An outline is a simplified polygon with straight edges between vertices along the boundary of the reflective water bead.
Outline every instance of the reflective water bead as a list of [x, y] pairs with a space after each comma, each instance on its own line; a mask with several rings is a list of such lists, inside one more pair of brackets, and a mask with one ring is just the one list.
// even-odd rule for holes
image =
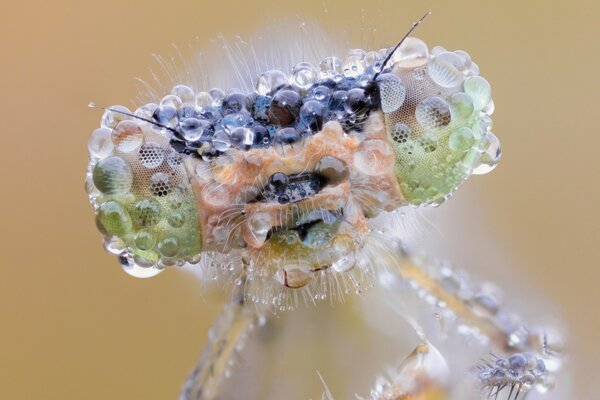
[[288, 187], [289, 183], [289, 179], [287, 175], [278, 171], [277, 173], [273, 174], [269, 179], [268, 186], [269, 190], [276, 194], [283, 194]]
[[100, 205], [96, 218], [96, 223], [99, 230], [105, 235], [118, 236], [122, 236], [131, 230], [132, 226], [131, 218], [125, 208], [119, 203], [115, 201], [107, 201]]
[[299, 114], [302, 100], [299, 94], [292, 90], [285, 90], [285, 89], [277, 92], [273, 98], [268, 113], [270, 122], [282, 126], [288, 126], [294, 123]]
[[269, 133], [267, 129], [263, 126], [259, 124], [255, 124], [250, 128], [254, 134], [254, 145], [258, 147], [265, 147], [270, 146], [271, 142], [271, 138]]
[[156, 238], [153, 233], [145, 230], [141, 230], [135, 234], [134, 238], [134, 242], [137, 248], [143, 251], [147, 251], [153, 249], [156, 243]]
[[176, 85], [171, 89], [170, 93], [176, 96], [181, 99], [183, 103], [190, 103], [194, 102], [195, 95], [193, 89], [185, 85]]
[[462, 60], [463, 69], [462, 67], [463, 72], [464, 71], [468, 70], [471, 66], [472, 65], [472, 61], [470, 55], [466, 52], [462, 50], [457, 50], [453, 52]]
[[463, 92], [459, 92], [452, 95], [449, 99], [450, 110], [452, 118], [461, 119], [466, 119], [473, 113], [474, 109], [473, 101], [469, 95]]
[[481, 156], [479, 161], [479, 165], [474, 168], [473, 174], [478, 175], [486, 174], [494, 169], [497, 165], [501, 157], [501, 148], [500, 143], [498, 139], [491, 131], [486, 134], [486, 138], [489, 144], [487, 148]]
[[391, 132], [392, 140], [398, 143], [405, 143], [410, 137], [412, 133], [411, 128], [407, 124], [401, 123], [396, 123], [392, 128]]
[[448, 145], [451, 150], [459, 152], [464, 152], [470, 150], [474, 146], [475, 142], [475, 138], [471, 129], [467, 127], [460, 127], [452, 132], [449, 137]]
[[212, 106], [213, 99], [211, 95], [207, 92], [199, 92], [195, 97], [195, 103], [196, 107], [200, 110], [203, 110], [205, 107]]
[[300, 266], [296, 265], [288, 265], [278, 270], [275, 274], [275, 279], [281, 284], [287, 287], [292, 288], [300, 288], [305, 286], [310, 283], [314, 275], [308, 270]]
[[175, 127], [178, 123], [178, 119], [177, 110], [174, 106], [170, 105], [161, 105], [156, 108], [153, 114], [152, 118], [162, 125], [169, 127]]
[[377, 77], [377, 84], [379, 89], [382, 111], [385, 113], [389, 113], [395, 111], [401, 107], [406, 98], [406, 90], [399, 76], [392, 73], [384, 73]]
[[149, 103], [142, 106], [138, 107], [134, 113], [134, 115], [147, 119], [151, 119], [154, 112], [158, 105], [154, 103]]
[[180, 107], [183, 103], [182, 99], [175, 95], [171, 94], [169, 94], [162, 98], [159, 104], [159, 106], [168, 106], [172, 107], [176, 109]]
[[189, 103], [185, 103], [177, 110], [177, 114], [180, 121], [187, 118], [198, 118], [200, 115], [199, 111], [196, 108], [193, 104]]
[[302, 137], [301, 133], [295, 128], [285, 128], [278, 130], [275, 136], [274, 141], [275, 143], [280, 145], [289, 144], [293, 144], [301, 141]]
[[271, 94], [276, 91], [288, 84], [288, 79], [285, 73], [281, 71], [277, 70], [269, 70], [260, 75], [257, 84], [256, 89], [259, 94], [263, 95], [267, 95]]
[[222, 101], [225, 97], [226, 95], [224, 91], [222, 89], [218, 88], [213, 88], [208, 92], [212, 99], [212, 107], [221, 107], [222, 103]]
[[433, 129], [449, 125], [451, 118], [450, 109], [448, 103], [440, 97], [432, 96], [427, 98], [417, 105], [415, 113], [416, 119], [423, 128], [428, 129]]
[[306, 62], [302, 62], [294, 66], [292, 70], [292, 83], [300, 89], [305, 90], [309, 89], [316, 81], [318, 77], [316, 69], [311, 64]]
[[122, 113], [131, 113], [127, 107], [120, 105], [115, 105], [110, 107], [103, 114], [101, 121], [101, 127], [103, 128], [112, 129], [117, 126], [118, 123], [125, 120], [133, 118]]
[[349, 171], [346, 164], [341, 160], [337, 158], [330, 156], [325, 156], [319, 160], [315, 167], [315, 172], [320, 178], [325, 180], [327, 185], [334, 185], [338, 184], [346, 179], [349, 175]]
[[121, 158], [112, 156], [100, 160], [93, 169], [93, 182], [96, 188], [101, 192], [105, 194], [120, 194], [127, 193], [131, 188], [133, 180], [133, 173], [130, 166]]
[[111, 139], [116, 149], [121, 152], [126, 153], [136, 150], [143, 143], [144, 137], [143, 133], [139, 124], [137, 121], [127, 120], [121, 122], [113, 129]]
[[329, 103], [331, 95], [331, 90], [332, 89], [327, 86], [323, 85], [319, 85], [314, 87], [309, 90], [309, 97], [320, 102], [325, 105]]
[[344, 71], [344, 75], [348, 77], [356, 77], [362, 74], [366, 67], [364, 59], [366, 54], [363, 50], [359, 49], [355, 49], [350, 51], [349, 55], [347, 56], [346, 61], [343, 67]]
[[159, 197], [163, 197], [167, 195], [171, 192], [173, 188], [173, 184], [170, 175], [162, 172], [156, 172], [150, 179], [150, 187], [154, 195]]
[[250, 149], [254, 143], [254, 133], [251, 129], [244, 127], [238, 127], [231, 132], [230, 139], [232, 146], [238, 148], [246, 150]]
[[343, 66], [341, 60], [336, 57], [332, 56], [324, 59], [320, 64], [321, 77], [326, 79], [328, 78], [336, 80], [340, 80], [343, 76]]
[[247, 96], [241, 93], [236, 92], [228, 95], [222, 100], [222, 104], [221, 109], [223, 115], [226, 115], [234, 113], [238, 113], [249, 108]]
[[367, 113], [370, 109], [370, 98], [366, 94], [364, 90], [360, 88], [355, 88], [348, 91], [346, 101], [344, 105], [344, 109], [351, 114], [363, 115]]
[[185, 222], [185, 218], [183, 213], [181, 212], [176, 211], [171, 213], [168, 218], [168, 222], [171, 227], [176, 228], [180, 228]]
[[428, 66], [428, 73], [433, 82], [444, 88], [454, 88], [460, 85], [464, 81], [464, 76], [462, 72], [463, 64], [462, 59], [457, 55], [451, 52], [444, 52], [437, 55]]
[[231, 133], [235, 128], [240, 127], [246, 127], [251, 125], [253, 121], [252, 120], [248, 113], [243, 110], [242, 112], [229, 114], [224, 117], [222, 121], [222, 125], [225, 131]]
[[104, 128], [98, 128], [92, 132], [88, 140], [88, 149], [90, 153], [93, 157], [99, 158], [103, 158], [109, 156], [112, 152], [114, 146], [111, 138], [112, 134], [111, 130]]
[[378, 52], [374, 51], [373, 51], [366, 53], [364, 60], [366, 66], [369, 67], [377, 67], [379, 63], [383, 61], [383, 59]]
[[429, 57], [429, 51], [425, 42], [415, 37], [407, 37], [396, 51], [392, 57], [392, 62], [401, 68], [407, 68], [412, 69], [427, 64]]
[[464, 83], [464, 91], [472, 98], [475, 110], [479, 111], [480, 110], [487, 106], [491, 99], [491, 87], [489, 83], [482, 77], [478, 76], [471, 76], [466, 79]]
[[130, 265], [121, 265], [124, 272], [131, 276], [136, 278], [143, 279], [150, 278], [156, 276], [164, 270], [154, 267], [143, 267], [134, 262]]
[[166, 237], [159, 242], [157, 246], [159, 253], [165, 257], [175, 257], [179, 249], [179, 245], [177, 239], [174, 237]]
[[152, 198], [146, 198], [137, 202], [134, 207], [132, 211], [132, 215], [135, 222], [139, 225], [145, 227], [149, 227], [157, 224], [161, 220], [162, 208], [160, 204], [156, 199]]
[[156, 143], [150, 142], [141, 146], [138, 155], [139, 160], [141, 164], [145, 167], [149, 169], [154, 169], [160, 166], [164, 162], [165, 158], [165, 153], [163, 148]]
[[223, 152], [231, 148], [231, 142], [230, 135], [226, 132], [223, 130], [218, 130], [214, 135], [212, 139], [212, 144], [217, 151]]
[[210, 127], [210, 122], [204, 119], [192, 118], [186, 118], [180, 122], [181, 131], [183, 138], [187, 141], [192, 142], [199, 141], [202, 137], [207, 135]]
[[300, 120], [313, 132], [319, 132], [322, 128], [323, 123], [324, 107], [322, 103], [316, 100], [309, 100], [301, 107], [300, 112]]

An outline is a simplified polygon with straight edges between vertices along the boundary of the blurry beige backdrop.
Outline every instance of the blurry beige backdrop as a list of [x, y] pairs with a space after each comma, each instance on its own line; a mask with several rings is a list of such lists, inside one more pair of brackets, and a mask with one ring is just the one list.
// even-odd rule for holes
[[597, 361], [600, 357], [600, 226], [598, 149], [600, 145], [600, 55], [597, 2], [580, 0], [566, 2], [528, 1], [326, 1], [329, 15], [325, 19], [323, 1], [276, 2], [168, 1], [60, 1], [9, 2], [0, 10], [0, 76], [1, 166], [0, 399], [173, 399], [206, 340], [206, 332], [218, 312], [224, 295], [205, 293], [195, 278], [181, 271], [168, 271], [151, 280], [136, 280], [127, 276], [103, 250], [83, 188], [88, 135], [98, 124], [101, 113], [87, 108], [88, 102], [130, 105], [136, 93], [135, 76], [147, 77], [146, 68], [153, 63], [151, 53], [172, 55], [172, 45], [205, 44], [220, 31], [229, 37], [251, 34], [254, 30], [284, 16], [326, 20], [326, 29], [360, 31], [360, 9], [368, 7], [368, 26], [377, 25], [376, 47], [393, 44], [419, 15], [429, 8], [435, 13], [416, 34], [430, 44], [468, 50], [492, 85], [496, 107], [493, 130], [502, 141], [504, 153], [500, 166], [489, 176], [471, 179], [449, 203], [440, 208], [439, 230], [432, 233], [440, 254], [476, 269], [481, 265], [493, 265], [481, 274], [501, 281], [509, 294], [518, 293], [517, 302], [528, 303], [535, 296], [542, 310], [562, 318], [570, 341], [570, 368], [582, 390], [578, 398], [592, 398], [586, 386], [598, 385]]

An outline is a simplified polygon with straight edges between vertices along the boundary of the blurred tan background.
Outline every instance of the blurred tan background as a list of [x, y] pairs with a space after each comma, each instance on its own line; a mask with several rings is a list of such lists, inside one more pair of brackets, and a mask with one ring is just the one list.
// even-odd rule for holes
[[440, 254], [468, 265], [472, 271], [485, 264], [494, 266], [484, 275], [500, 280], [509, 294], [518, 293], [517, 303], [528, 304], [534, 299], [549, 313], [562, 318], [570, 341], [570, 367], [581, 390], [577, 398], [588, 398], [600, 358], [600, 226], [599, 187], [600, 39], [598, 2], [578, 0], [568, 2], [526, 1], [327, 1], [328, 15], [324, 17], [323, 1], [276, 2], [162, 1], [60, 1], [11, 2], [3, 5], [0, 18], [2, 60], [0, 64], [1, 175], [0, 378], [0, 399], [174, 399], [206, 340], [206, 331], [218, 313], [224, 295], [206, 292], [190, 274], [170, 270], [151, 280], [136, 280], [124, 274], [113, 259], [103, 251], [83, 187], [89, 133], [98, 125], [101, 113], [87, 108], [88, 102], [130, 105], [136, 93], [135, 76], [147, 77], [146, 68], [153, 63], [151, 53], [172, 55], [172, 45], [205, 44], [218, 33], [246, 35], [275, 19], [292, 16], [325, 21], [326, 29], [359, 31], [361, 8], [368, 8], [367, 26], [377, 25], [376, 47], [393, 44], [419, 15], [429, 8], [435, 13], [416, 34], [429, 44], [468, 50], [492, 85], [496, 107], [494, 131], [502, 141], [504, 154], [500, 166], [489, 176], [471, 179], [451, 201], [439, 209], [439, 229], [431, 234]]

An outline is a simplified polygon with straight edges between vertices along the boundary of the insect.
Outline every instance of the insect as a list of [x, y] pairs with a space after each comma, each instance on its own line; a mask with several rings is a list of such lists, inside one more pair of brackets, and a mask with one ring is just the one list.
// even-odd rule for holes
[[[491, 295], [475, 292], [466, 297], [461, 279], [450, 269], [427, 262], [414, 262], [403, 247], [397, 221], [405, 208], [441, 205], [470, 175], [488, 173], [500, 159], [500, 143], [490, 129], [493, 104], [490, 85], [479, 73], [479, 68], [465, 51], [448, 51], [439, 47], [430, 50], [424, 42], [410, 35], [423, 19], [416, 22], [396, 47], [377, 51], [351, 50], [344, 60], [330, 54], [316, 65], [303, 59], [286, 72], [276, 69], [261, 70], [253, 90], [193, 88], [179, 83], [165, 96], [132, 111], [120, 105], [106, 108], [99, 127], [89, 138], [90, 160], [85, 184], [107, 249], [118, 257], [125, 271], [139, 277], [151, 277], [170, 267], [196, 263], [232, 284], [237, 300], [225, 310], [211, 347], [181, 393], [184, 399], [216, 398], [222, 381], [225, 361], [235, 352], [235, 342], [257, 324], [266, 309], [276, 312], [294, 309], [302, 299], [309, 302], [340, 297], [368, 286], [373, 278], [392, 271], [397, 286], [409, 282], [414, 288], [444, 304], [444, 312], [464, 322], [471, 334], [491, 343], [501, 354], [474, 367], [472, 374], [484, 395], [493, 398], [506, 391], [509, 400], [524, 396], [532, 387], [548, 388], [545, 360], [553, 351], [543, 336], [514, 321], [508, 321]], [[443, 358], [423, 333], [423, 343], [398, 371], [415, 375], [414, 387], [400, 387], [393, 381], [372, 391], [373, 399], [446, 398], [449, 392], [447, 380], [434, 378], [424, 365], [444, 363]]]

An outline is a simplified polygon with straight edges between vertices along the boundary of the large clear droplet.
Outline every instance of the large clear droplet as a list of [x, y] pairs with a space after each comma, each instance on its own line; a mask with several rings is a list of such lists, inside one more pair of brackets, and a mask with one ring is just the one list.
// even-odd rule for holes
[[296, 65], [292, 70], [292, 83], [299, 88], [303, 90], [309, 89], [316, 81], [318, 77], [316, 69], [309, 63], [304, 62]]
[[399, 76], [392, 73], [386, 73], [380, 75], [377, 79], [377, 84], [378, 84], [380, 93], [382, 110], [385, 113], [389, 113], [395, 111], [401, 107], [406, 98], [406, 90]]
[[106, 157], [110, 155], [114, 147], [111, 137], [113, 133], [108, 129], [104, 128], [100, 128], [93, 131], [88, 141], [88, 149], [90, 153], [93, 157], [100, 158]]
[[392, 61], [394, 65], [403, 68], [413, 69], [427, 64], [429, 57], [429, 53], [428, 48], [425, 42], [415, 37], [407, 37], [396, 51], [392, 57]]
[[281, 71], [277, 70], [270, 70], [265, 72], [259, 77], [256, 88], [258, 93], [262, 95], [267, 95], [271, 94], [287, 84], [288, 80], [286, 74]]
[[428, 73], [433, 82], [444, 88], [454, 88], [460, 85], [464, 79], [464, 75], [461, 70], [463, 66], [463, 62], [461, 58], [454, 53], [448, 52], [443, 52], [435, 57], [428, 67]]
[[489, 144], [487, 148], [483, 153], [479, 161], [479, 165], [474, 168], [472, 173], [476, 175], [482, 175], [491, 172], [497, 165], [500, 160], [501, 156], [501, 147], [500, 142], [496, 136], [491, 132], [486, 133], [486, 138]]
[[325, 58], [320, 64], [321, 77], [325, 79], [341, 79], [343, 76], [343, 67], [342, 63], [340, 59], [334, 56]]
[[477, 76], [473, 76], [466, 79], [464, 83], [464, 91], [472, 98], [475, 110], [479, 111], [484, 109], [488, 104], [491, 100], [491, 87], [489, 83], [483, 77]]
[[441, 98], [436, 96], [431, 96], [422, 101], [416, 108], [415, 115], [417, 120], [422, 127], [428, 130], [443, 127], [449, 124], [451, 119], [450, 108], [447, 102]]
[[446, 361], [439, 351], [432, 345], [428, 342], [424, 342], [416, 347], [413, 351], [401, 364], [396, 371], [398, 371], [393, 381], [394, 387], [403, 391], [410, 393], [417, 393], [424, 388], [423, 385], [432, 386], [440, 388], [444, 387], [448, 382], [450, 376], [450, 372]]
[[93, 173], [93, 183], [98, 190], [105, 194], [123, 194], [129, 191], [132, 185], [133, 179], [133, 173], [130, 167], [122, 158], [116, 157], [108, 157], [99, 161], [94, 168]]

